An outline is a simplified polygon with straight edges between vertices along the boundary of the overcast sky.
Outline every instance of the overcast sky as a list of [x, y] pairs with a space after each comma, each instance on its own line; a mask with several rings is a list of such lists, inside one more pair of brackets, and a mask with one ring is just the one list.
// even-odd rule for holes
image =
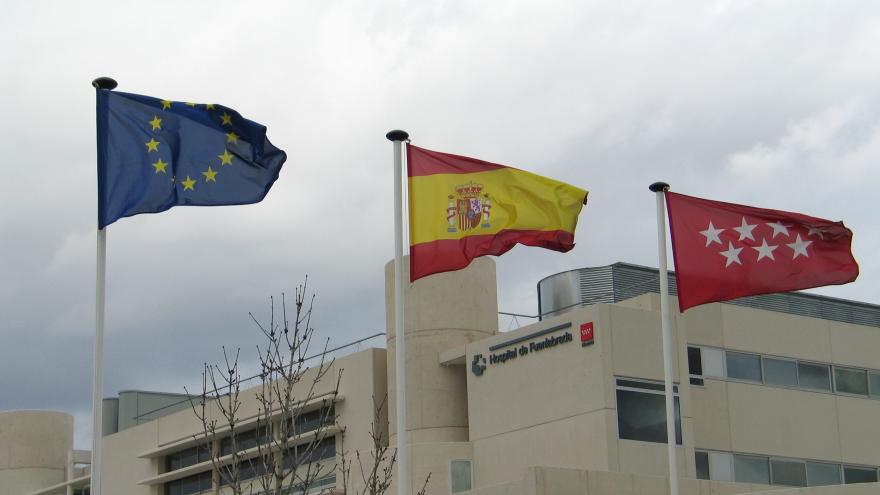
[[[488, 1], [190, 2], [6, 2], [0, 20], [2, 180], [0, 184], [0, 410], [30, 408], [64, 410], [76, 415], [78, 448], [88, 448], [94, 311], [96, 205], [94, 77], [105, 75], [119, 80], [119, 90], [177, 100], [224, 104], [268, 127], [268, 137], [289, 156], [276, 184], [261, 204], [218, 208], [179, 207], [164, 213], [123, 219], [109, 227], [104, 395], [131, 388], [178, 392], [198, 384], [201, 362], [219, 359], [221, 345], [243, 348], [242, 360], [253, 364], [259, 336], [247, 314], [266, 315], [269, 295], [291, 292], [306, 274], [317, 296], [314, 324], [335, 345], [385, 330], [383, 265], [393, 256], [392, 146], [383, 136], [392, 128], [406, 129], [416, 145], [511, 165], [590, 189], [590, 203], [581, 214], [575, 249], [567, 254], [520, 246], [497, 260], [500, 310], [535, 314], [537, 280], [559, 271], [622, 261], [657, 266], [654, 198], [646, 186], [661, 179], [682, 193], [842, 220], [855, 232], [853, 247], [862, 272], [857, 282], [813, 292], [880, 304], [880, 172], [880, 5], [871, 1], [488, 2]], [[502, 318], [503, 331], [516, 326]]]

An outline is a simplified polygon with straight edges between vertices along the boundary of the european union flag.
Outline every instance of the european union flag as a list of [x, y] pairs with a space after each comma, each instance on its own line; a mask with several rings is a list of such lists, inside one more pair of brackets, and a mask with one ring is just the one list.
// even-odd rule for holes
[[141, 95], [97, 89], [98, 183], [98, 222], [100, 230], [122, 217], [145, 213], [158, 213], [178, 205], [212, 206], [256, 203], [263, 199], [275, 181], [287, 155], [271, 144], [266, 136], [266, 127], [246, 119], [232, 109], [220, 105], [174, 102]]

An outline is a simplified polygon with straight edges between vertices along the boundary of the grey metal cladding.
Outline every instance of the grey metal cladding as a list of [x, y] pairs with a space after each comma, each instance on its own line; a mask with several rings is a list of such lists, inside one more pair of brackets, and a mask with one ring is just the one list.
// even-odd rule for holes
[[[575, 308], [600, 303], [615, 303], [647, 293], [659, 293], [658, 269], [620, 262], [611, 265], [578, 269], [549, 276], [539, 282], [538, 288], [541, 305], [540, 312], [543, 316], [560, 314]], [[880, 305], [872, 304], [798, 292], [790, 292], [746, 297], [725, 302], [734, 305], [853, 324], [880, 327]], [[678, 295], [673, 271], [668, 278], [670, 295]], [[571, 278], [578, 279], [578, 284], [571, 284]]]

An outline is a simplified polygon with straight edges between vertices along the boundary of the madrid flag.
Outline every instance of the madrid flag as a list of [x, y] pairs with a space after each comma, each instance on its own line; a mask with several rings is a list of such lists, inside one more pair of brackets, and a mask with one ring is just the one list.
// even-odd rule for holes
[[705, 303], [728, 300], [751, 295], [772, 293], [849, 283], [858, 277], [858, 266], [851, 252], [852, 233], [844, 224], [801, 214], [708, 200], [665, 191], [668, 210], [680, 311]]
[[410, 224], [410, 277], [412, 281], [431, 274], [462, 269], [478, 256], [503, 254], [517, 244], [541, 247], [566, 253], [574, 247], [574, 235], [579, 213], [587, 199], [587, 191], [570, 185], [517, 169], [466, 157], [424, 149], [407, 145]]

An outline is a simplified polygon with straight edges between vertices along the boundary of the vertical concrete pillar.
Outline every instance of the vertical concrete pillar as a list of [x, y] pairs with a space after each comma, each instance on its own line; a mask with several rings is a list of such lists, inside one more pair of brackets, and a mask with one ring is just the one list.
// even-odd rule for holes
[[[407, 426], [409, 444], [468, 441], [467, 393], [465, 369], [460, 366], [446, 368], [439, 364], [438, 353], [496, 334], [498, 325], [495, 262], [486, 256], [475, 260], [465, 269], [426, 277], [404, 287], [405, 312]], [[393, 446], [397, 441], [396, 420], [396, 375], [394, 355], [396, 346], [394, 314], [394, 261], [386, 263], [386, 310], [388, 357], [388, 408], [390, 441]], [[409, 260], [407, 256], [403, 264], [405, 268], [404, 279], [409, 281]]]
[[0, 413], [0, 495], [19, 495], [45, 488], [63, 482], [67, 473], [68, 457], [73, 445], [73, 417], [68, 413], [45, 411], [14, 411]]

